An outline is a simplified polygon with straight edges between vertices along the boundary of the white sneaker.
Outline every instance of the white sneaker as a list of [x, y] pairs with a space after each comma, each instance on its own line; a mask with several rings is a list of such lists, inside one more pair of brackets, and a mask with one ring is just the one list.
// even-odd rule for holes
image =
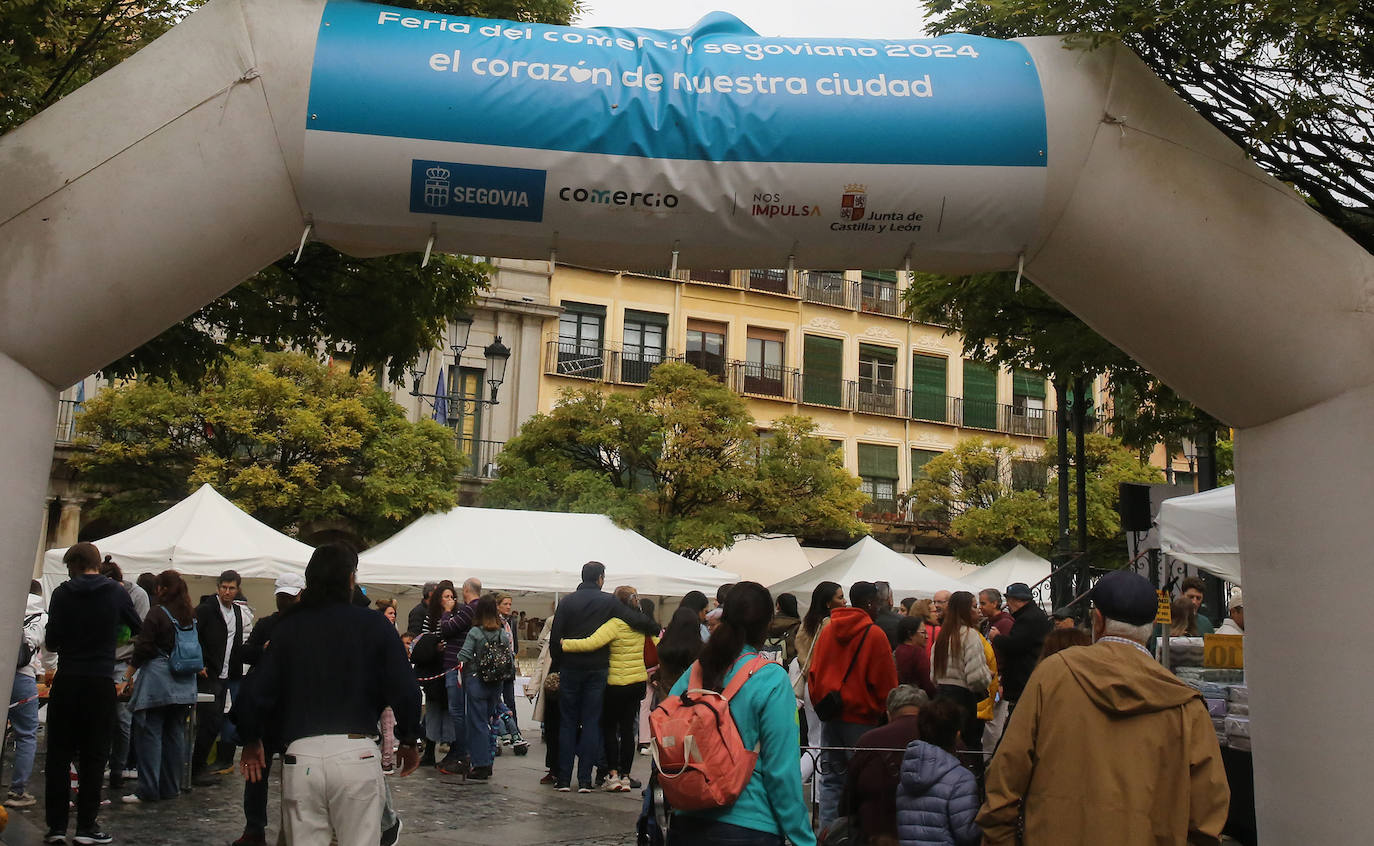
[[123, 804], [128, 804], [133, 805], [142, 803], [142, 800], [135, 794], [127, 794], [120, 799]]
[[5, 807], [18, 808], [31, 807], [37, 803], [36, 797], [26, 791], [17, 793], [13, 792], [8, 793], [3, 803]]
[[620, 792], [621, 788], [621, 779], [617, 776], [608, 776], [602, 786], [602, 789], [607, 792]]

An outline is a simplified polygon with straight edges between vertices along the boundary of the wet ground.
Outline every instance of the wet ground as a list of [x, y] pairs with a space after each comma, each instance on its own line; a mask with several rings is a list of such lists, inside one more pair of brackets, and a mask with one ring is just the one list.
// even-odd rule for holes
[[[632, 843], [641, 800], [639, 793], [561, 793], [538, 783], [543, 773], [543, 748], [537, 727], [526, 735], [533, 745], [528, 756], [516, 757], [508, 751], [495, 761], [495, 776], [488, 782], [465, 781], [460, 778], [441, 775], [433, 767], [423, 767], [408, 778], [390, 777], [395, 806], [405, 825], [399, 842], [408, 846], [497, 846], [555, 844], [566, 846], [628, 846]], [[216, 787], [196, 788], [174, 801], [128, 806], [118, 801], [129, 789], [105, 791], [112, 802], [101, 810], [100, 825], [120, 843], [148, 846], [182, 846], [186, 844], [226, 845], [242, 834], [242, 779], [238, 775], [224, 776]], [[39, 754], [30, 791], [40, 798], [37, 807], [10, 811], [11, 823], [0, 836], [3, 846], [27, 846], [41, 842], [44, 822], [42, 799], [43, 739], [40, 733]], [[269, 819], [277, 819], [280, 791], [274, 766]], [[640, 779], [648, 769], [648, 758], [640, 757], [633, 774]], [[275, 843], [276, 825], [269, 828], [268, 843]]]

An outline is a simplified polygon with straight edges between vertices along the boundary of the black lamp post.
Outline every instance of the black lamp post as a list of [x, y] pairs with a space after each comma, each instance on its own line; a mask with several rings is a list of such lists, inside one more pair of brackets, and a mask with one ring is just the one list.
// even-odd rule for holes
[[497, 404], [497, 392], [503, 382], [511, 351], [507, 346], [503, 344], [499, 335], [483, 350], [487, 362], [488, 382], [490, 386], [490, 398], [489, 403], [493, 405]]
[[[424, 351], [409, 367], [412, 383], [411, 396], [426, 398], [432, 406], [441, 399], [448, 403], [488, 405], [496, 405], [499, 387], [503, 384], [511, 351], [501, 340], [501, 336], [496, 336], [492, 343], [484, 348], [488, 377], [486, 381], [490, 387], [490, 398], [453, 396], [421, 392], [421, 386], [429, 365], [430, 350]], [[461, 315], [450, 322], [448, 338], [453, 367], [461, 366], [462, 354], [468, 346], [474, 319], [468, 315]]]

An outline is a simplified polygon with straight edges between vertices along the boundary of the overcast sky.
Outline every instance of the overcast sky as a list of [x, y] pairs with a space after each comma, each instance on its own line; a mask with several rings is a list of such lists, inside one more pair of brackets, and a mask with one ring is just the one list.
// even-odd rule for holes
[[919, 0], [849, 0], [837, 3], [832, 0], [671, 0], [647, 3], [642, 0], [584, 0], [585, 12], [573, 24], [580, 26], [611, 26], [680, 29], [690, 26], [708, 12], [723, 11], [733, 14], [763, 36], [812, 37], [824, 36], [841, 37], [904, 38], [923, 35], [923, 12]]

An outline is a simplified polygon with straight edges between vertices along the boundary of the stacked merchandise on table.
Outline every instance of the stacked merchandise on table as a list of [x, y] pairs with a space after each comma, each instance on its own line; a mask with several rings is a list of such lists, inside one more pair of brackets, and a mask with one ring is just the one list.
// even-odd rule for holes
[[1204, 640], [1200, 637], [1176, 637], [1169, 640], [1170, 667], [1181, 680], [1200, 692], [1205, 702], [1220, 745], [1236, 749], [1250, 750], [1248, 695], [1243, 670], [1204, 668]]

